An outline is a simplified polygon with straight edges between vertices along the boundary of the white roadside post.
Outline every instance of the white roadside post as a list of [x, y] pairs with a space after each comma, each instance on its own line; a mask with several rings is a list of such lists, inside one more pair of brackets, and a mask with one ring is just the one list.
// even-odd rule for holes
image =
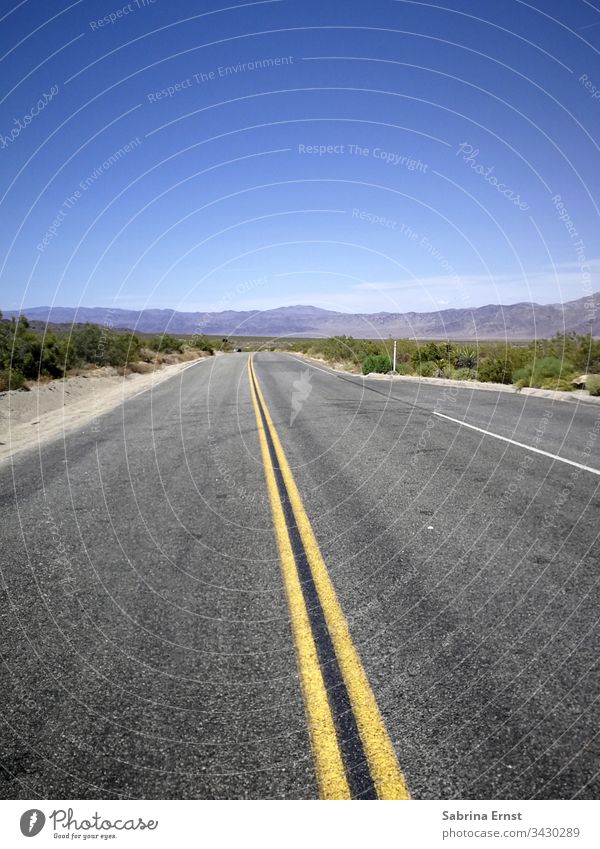
[[397, 371], [396, 370], [397, 354], [397, 344], [396, 340], [394, 340], [393, 347], [393, 372]]

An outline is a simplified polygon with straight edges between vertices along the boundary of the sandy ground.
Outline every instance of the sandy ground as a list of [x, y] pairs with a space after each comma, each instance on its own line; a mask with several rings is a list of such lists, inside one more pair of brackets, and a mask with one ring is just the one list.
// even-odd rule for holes
[[201, 359], [213, 359], [209, 357], [200, 357], [193, 360], [160, 366], [146, 374], [129, 374], [121, 377], [114, 368], [107, 367], [86, 374], [33, 385], [29, 391], [17, 390], [0, 393], [0, 461], [69, 430], [85, 425], [103, 413], [119, 405], [123, 400], [141, 392], [149, 390], [163, 381], [196, 364]]

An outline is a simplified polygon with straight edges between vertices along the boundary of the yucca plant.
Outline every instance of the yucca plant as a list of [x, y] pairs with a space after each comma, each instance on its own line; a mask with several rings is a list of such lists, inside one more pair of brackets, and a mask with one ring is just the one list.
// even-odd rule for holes
[[460, 347], [456, 353], [454, 363], [457, 368], [476, 369], [478, 360], [477, 353], [474, 349], [466, 347]]

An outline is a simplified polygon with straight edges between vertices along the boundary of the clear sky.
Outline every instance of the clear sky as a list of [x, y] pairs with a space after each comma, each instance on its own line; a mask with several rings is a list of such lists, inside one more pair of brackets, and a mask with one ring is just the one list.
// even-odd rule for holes
[[402, 0], [284, 0], [231, 4], [182, 0], [14, 2], [1, 3], [0, 193], [3, 225], [0, 231], [0, 308], [11, 309], [51, 304], [69, 306], [170, 307], [181, 310], [259, 309], [300, 303], [353, 312], [429, 310], [531, 300], [546, 303], [573, 300], [600, 289], [598, 130], [600, 126], [600, 10], [586, 0], [521, 0], [413, 2]]

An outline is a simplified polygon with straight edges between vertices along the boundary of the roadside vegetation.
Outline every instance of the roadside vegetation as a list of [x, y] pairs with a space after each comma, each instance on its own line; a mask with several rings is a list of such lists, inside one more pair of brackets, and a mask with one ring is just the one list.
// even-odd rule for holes
[[[586, 386], [592, 395], [600, 395], [600, 340], [588, 335], [568, 334], [521, 344], [482, 342], [470, 344], [446, 342], [419, 342], [411, 340], [397, 340], [396, 374], [512, 384], [518, 389], [529, 387], [569, 391], [578, 387], [577, 381], [583, 374], [587, 374]], [[286, 344], [285, 349], [303, 353], [363, 374], [391, 372], [393, 342], [356, 339], [344, 336], [320, 340], [299, 340]]]
[[[251, 337], [237, 339], [213, 338], [202, 335], [145, 334], [114, 330], [91, 323], [66, 327], [31, 325], [26, 318], [4, 320], [0, 312], [0, 392], [10, 389], [26, 388], [29, 381], [50, 380], [110, 366], [122, 373], [150, 371], [158, 366], [213, 354], [215, 350], [232, 351], [238, 347], [245, 351], [278, 350], [303, 353], [356, 373], [389, 373], [392, 369], [392, 342], [339, 336], [323, 339], [271, 339]], [[600, 396], [600, 340], [588, 335], [568, 334], [521, 344], [492, 342], [467, 343], [397, 340], [397, 374], [512, 384], [518, 389], [532, 387], [570, 391], [577, 388], [580, 375], [588, 375], [585, 384], [591, 395]]]
[[26, 318], [4, 320], [0, 312], [0, 390], [27, 388], [27, 381], [49, 380], [108, 366], [116, 368], [121, 373], [150, 371], [158, 365], [176, 362], [214, 352], [214, 343], [205, 336], [176, 337], [168, 334], [148, 336], [127, 331], [116, 331], [93, 324], [74, 325], [65, 330], [32, 327]]

